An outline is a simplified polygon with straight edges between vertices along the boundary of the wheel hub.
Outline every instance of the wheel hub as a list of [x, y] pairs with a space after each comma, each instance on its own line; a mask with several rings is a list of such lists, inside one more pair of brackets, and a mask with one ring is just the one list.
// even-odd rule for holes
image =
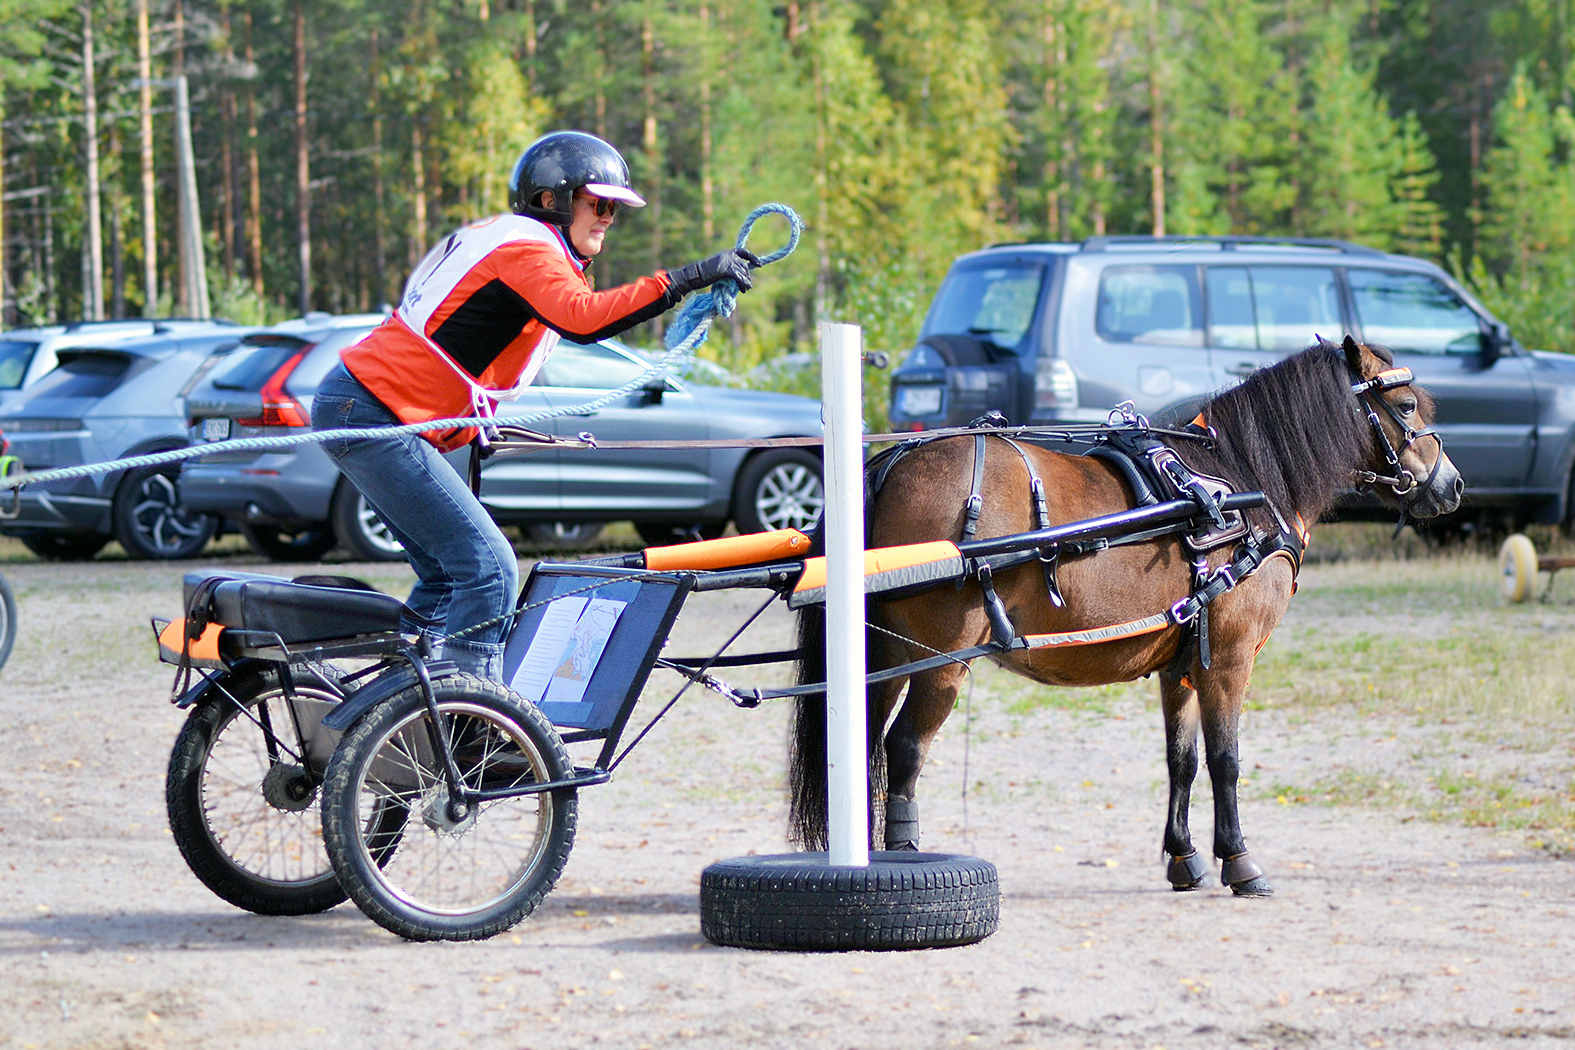
[[468, 806], [460, 800], [451, 798], [446, 783], [437, 783], [423, 794], [420, 808], [423, 822], [429, 829], [440, 835], [458, 837], [468, 831], [476, 822], [480, 806]]
[[303, 768], [295, 764], [275, 763], [264, 777], [262, 784], [262, 793], [266, 802], [276, 810], [291, 812], [303, 811], [311, 806], [316, 797], [316, 786]]

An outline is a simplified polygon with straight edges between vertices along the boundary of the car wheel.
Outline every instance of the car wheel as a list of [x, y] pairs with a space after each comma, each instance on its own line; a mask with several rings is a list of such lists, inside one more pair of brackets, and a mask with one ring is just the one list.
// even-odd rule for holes
[[337, 546], [337, 538], [328, 522], [323, 522], [289, 534], [274, 526], [246, 523], [239, 524], [240, 530], [254, 552], [273, 561], [284, 562], [317, 560]]
[[719, 538], [725, 532], [726, 523], [675, 524], [669, 523], [635, 522], [634, 526], [643, 543], [648, 547], [666, 546]]
[[132, 558], [166, 560], [190, 558], [201, 552], [214, 535], [218, 524], [216, 517], [188, 511], [181, 503], [177, 485], [178, 467], [153, 467], [129, 471], [116, 492], [112, 513], [114, 537]]
[[18, 537], [25, 547], [40, 558], [53, 561], [69, 561], [90, 559], [109, 542], [109, 537], [94, 533], [70, 533], [36, 532], [24, 534]]
[[749, 461], [739, 475], [734, 504], [734, 519], [741, 534], [788, 528], [808, 531], [820, 517], [824, 502], [821, 460], [813, 454], [796, 448], [770, 450]]
[[523, 526], [522, 530], [526, 538], [532, 545], [549, 548], [567, 550], [583, 549], [594, 545], [600, 538], [605, 529], [605, 522], [553, 522], [549, 523], [534, 523]]
[[388, 529], [360, 492], [347, 480], [341, 480], [333, 501], [331, 513], [331, 525], [340, 545], [358, 561], [405, 561], [404, 548]]

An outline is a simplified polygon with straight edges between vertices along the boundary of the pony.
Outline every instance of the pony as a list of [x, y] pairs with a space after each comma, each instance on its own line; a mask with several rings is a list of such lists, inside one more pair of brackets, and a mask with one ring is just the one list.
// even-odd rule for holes
[[[1210, 399], [1199, 416], [1209, 439], [1166, 442], [1192, 472], [1225, 481], [1235, 492], [1261, 491], [1266, 505], [1244, 513], [1258, 535], [1286, 538], [1255, 570], [1209, 603], [1199, 631], [1174, 623], [1129, 637], [994, 653], [989, 658], [1012, 672], [1051, 686], [1090, 686], [1158, 676], [1165, 730], [1170, 802], [1162, 841], [1168, 880], [1176, 891], [1199, 888], [1209, 872], [1192, 845], [1188, 811], [1201, 731], [1214, 802], [1213, 850], [1223, 883], [1239, 896], [1270, 896], [1274, 888], [1248, 852], [1238, 816], [1238, 729], [1243, 700], [1256, 657], [1288, 607], [1308, 530], [1352, 487], [1374, 488], [1406, 516], [1421, 519], [1452, 512], [1460, 503], [1465, 485], [1431, 426], [1434, 403], [1384, 349], [1347, 338], [1339, 346], [1323, 339]], [[1034, 561], [993, 575], [994, 604], [978, 580], [888, 599], [867, 597], [867, 660], [870, 673], [981, 644], [1000, 628], [1001, 608], [1019, 635], [1091, 632], [1175, 608], [1232, 557], [1233, 543], [1199, 555], [1173, 533], [1134, 542], [1061, 551], [1050, 576]], [[960, 436], [922, 443], [889, 463], [876, 492], [866, 471], [867, 545], [873, 548], [962, 538], [971, 515], [978, 539], [1024, 533], [1044, 525], [1032, 512], [1037, 499], [1057, 526], [1133, 508], [1135, 484], [1108, 456], [1066, 454], [1017, 440]], [[968, 665], [958, 661], [867, 686], [872, 841], [882, 825], [886, 850], [918, 850], [917, 782], [933, 738], [955, 706]], [[825, 694], [800, 695], [790, 735], [790, 833], [808, 849], [826, 848]], [[824, 682], [825, 608], [813, 605], [798, 612], [798, 682]]]

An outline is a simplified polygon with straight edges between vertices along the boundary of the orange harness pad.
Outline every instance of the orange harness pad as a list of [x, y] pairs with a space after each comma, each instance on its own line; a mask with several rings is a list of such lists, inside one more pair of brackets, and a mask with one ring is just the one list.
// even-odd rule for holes
[[657, 571], [695, 570], [714, 570], [803, 557], [810, 548], [810, 539], [796, 528], [677, 545], [648, 548], [645, 552], [645, 568]]
[[[219, 638], [225, 628], [215, 623], [208, 623], [198, 638], [189, 641], [189, 652], [191, 663], [197, 666], [223, 667], [219, 649]], [[183, 652], [187, 651], [186, 620], [180, 619], [168, 623], [158, 635], [161, 662], [178, 664], [181, 660]]]
[[[964, 561], [957, 545], [949, 540], [868, 550], [864, 552], [865, 593], [876, 593], [960, 578], [964, 571]], [[789, 600], [790, 609], [825, 601], [826, 558], [818, 557], [806, 560], [804, 569]]]

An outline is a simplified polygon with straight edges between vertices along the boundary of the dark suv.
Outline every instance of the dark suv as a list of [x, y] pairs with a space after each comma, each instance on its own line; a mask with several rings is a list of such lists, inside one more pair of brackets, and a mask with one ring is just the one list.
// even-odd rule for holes
[[[1317, 239], [1097, 237], [1080, 243], [996, 245], [956, 259], [934, 298], [915, 347], [892, 374], [891, 420], [895, 431], [964, 424], [993, 409], [1019, 424], [1101, 420], [1124, 400], [1158, 423], [1187, 420], [1210, 394], [1312, 343], [1318, 334], [1337, 340], [1345, 333], [1389, 348], [1438, 399], [1438, 428], [1467, 485], [1466, 505], [1454, 521], [1570, 522], [1572, 461], [1575, 457], [1575, 357], [1527, 350], [1448, 274], [1428, 262], [1339, 241]], [[1346, 516], [1363, 517], [1366, 505], [1352, 503]]]

